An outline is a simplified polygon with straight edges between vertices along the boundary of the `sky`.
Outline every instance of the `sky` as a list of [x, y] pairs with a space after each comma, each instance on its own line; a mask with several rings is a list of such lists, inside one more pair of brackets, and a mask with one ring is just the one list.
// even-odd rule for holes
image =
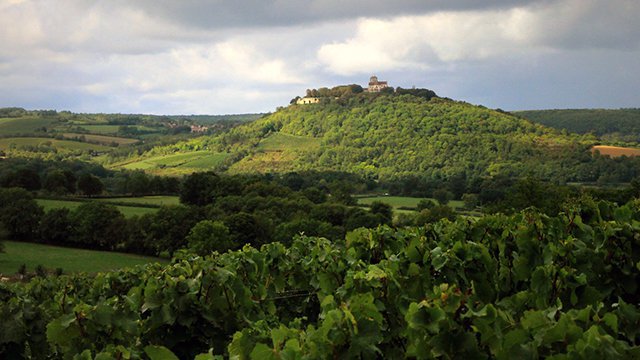
[[220, 114], [270, 112], [305, 93], [305, 89], [356, 83], [365, 87], [371, 74], [393, 86], [429, 88], [441, 96], [506, 110], [569, 108], [640, 108], [640, 0], [625, 0], [234, 0], [0, 0], [0, 107], [18, 106], [28, 109], [50, 109], [89, 113]]

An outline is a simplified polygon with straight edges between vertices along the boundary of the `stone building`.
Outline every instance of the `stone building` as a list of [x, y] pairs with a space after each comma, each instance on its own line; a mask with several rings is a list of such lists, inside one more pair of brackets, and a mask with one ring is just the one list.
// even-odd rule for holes
[[296, 101], [296, 104], [300, 105], [305, 104], [313, 104], [321, 102], [319, 101], [321, 100], [317, 97], [303, 97], [305, 98], [301, 98]]
[[377, 76], [374, 75], [370, 77], [370, 80], [368, 85], [367, 92], [379, 92], [383, 89], [388, 88], [388, 86], [387, 81], [379, 81], [377, 77]]

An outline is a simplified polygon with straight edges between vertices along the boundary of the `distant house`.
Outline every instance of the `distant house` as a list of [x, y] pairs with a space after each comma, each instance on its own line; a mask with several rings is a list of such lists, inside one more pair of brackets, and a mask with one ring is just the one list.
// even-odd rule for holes
[[209, 129], [207, 126], [197, 125], [191, 125], [190, 127], [191, 133], [198, 133], [205, 132]]
[[318, 103], [320, 102], [320, 98], [316, 97], [303, 97], [305, 98], [301, 98], [296, 101], [296, 104], [300, 105], [307, 104], [313, 104]]
[[374, 75], [370, 77], [370, 80], [368, 86], [369, 87], [365, 90], [368, 92], [379, 92], [384, 89], [389, 87], [387, 83], [387, 81], [379, 81], [377, 77], [377, 76]]

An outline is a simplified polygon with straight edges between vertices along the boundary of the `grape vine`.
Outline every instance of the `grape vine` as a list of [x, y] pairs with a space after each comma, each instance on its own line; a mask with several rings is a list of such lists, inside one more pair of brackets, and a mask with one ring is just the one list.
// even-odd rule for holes
[[298, 236], [289, 247], [276, 243], [203, 257], [180, 252], [169, 266], [156, 264], [94, 275], [81, 274], [55, 277], [36, 278], [25, 284], [0, 284], [0, 353], [2, 358], [67, 359], [214, 359], [228, 357], [235, 359], [396, 358], [438, 358], [501, 359], [546, 357], [556, 359], [591, 358], [634, 358], [640, 356], [640, 293], [637, 288], [640, 278], [640, 210], [632, 204], [620, 207], [604, 203], [550, 217], [529, 209], [513, 216], [495, 215], [476, 220], [443, 221], [420, 228], [393, 229], [385, 226], [374, 229], [360, 229], [348, 234], [344, 241], [332, 242], [323, 238]]

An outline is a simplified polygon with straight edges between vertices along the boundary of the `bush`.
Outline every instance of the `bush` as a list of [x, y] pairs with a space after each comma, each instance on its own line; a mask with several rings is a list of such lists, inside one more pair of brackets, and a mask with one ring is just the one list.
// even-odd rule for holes
[[228, 227], [223, 222], [219, 221], [204, 220], [197, 223], [191, 230], [187, 238], [189, 250], [190, 249], [199, 255], [204, 256], [216, 251], [221, 253], [234, 248], [238, 245], [232, 241]]

